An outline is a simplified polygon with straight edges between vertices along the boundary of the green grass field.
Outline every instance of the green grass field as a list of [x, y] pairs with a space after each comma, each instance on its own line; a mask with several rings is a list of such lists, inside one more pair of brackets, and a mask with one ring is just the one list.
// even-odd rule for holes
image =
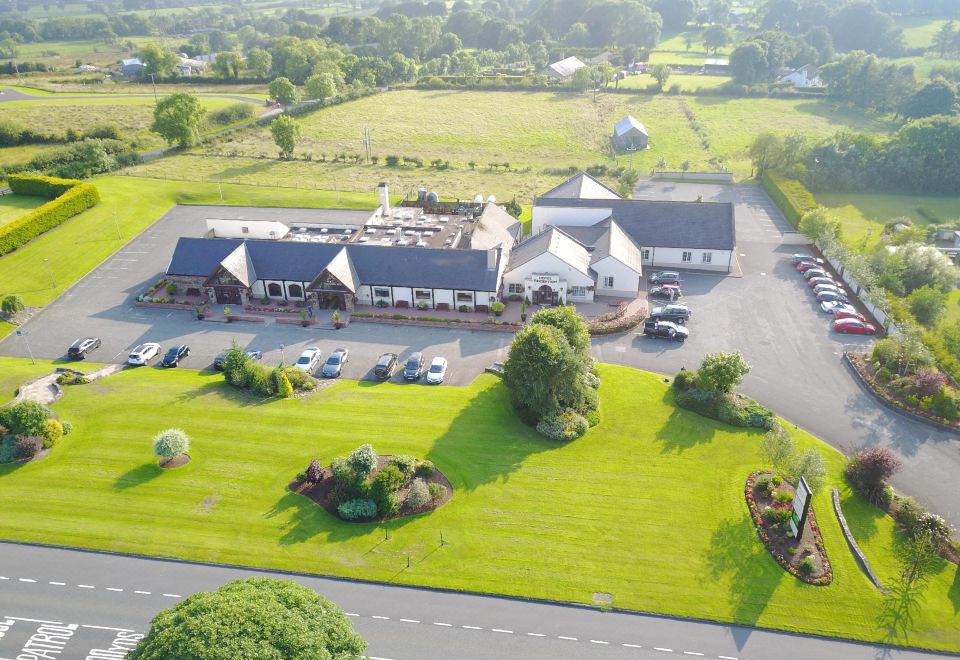
[[960, 197], [880, 194], [876, 193], [817, 193], [816, 197], [819, 203], [827, 208], [841, 220], [845, 239], [852, 244], [857, 244], [866, 238], [868, 244], [872, 245], [879, 241], [884, 225], [892, 219], [902, 216], [909, 216], [915, 225], [923, 226], [931, 223], [918, 212], [919, 207], [929, 209], [945, 221], [960, 219]]
[[19, 218], [27, 212], [43, 204], [48, 200], [38, 197], [26, 196], [11, 194], [0, 196], [0, 227]]
[[928, 48], [932, 46], [933, 42], [933, 38], [935, 34], [948, 19], [938, 19], [922, 16], [900, 16], [895, 19], [896, 24], [903, 29], [905, 43], [908, 48]]
[[55, 368], [69, 364], [70, 368], [87, 373], [94, 371], [103, 365], [86, 361], [79, 363], [60, 360], [50, 360], [23, 358], [3, 358], [0, 364], [0, 405], [6, 403], [16, 395], [17, 388], [29, 380], [51, 373]]
[[[816, 493], [815, 506], [836, 576], [830, 587], [811, 587], [786, 574], [771, 559], [756, 537], [742, 494], [747, 473], [764, 465], [757, 451], [759, 434], [729, 428], [673, 407], [671, 394], [658, 376], [622, 367], [601, 367], [604, 423], [576, 442], [558, 446], [516, 421], [499, 380], [486, 374], [468, 388], [428, 388], [344, 381], [302, 400], [261, 401], [231, 389], [213, 372], [148, 368], [126, 371], [94, 384], [72, 388], [54, 407], [75, 431], [48, 459], [21, 467], [0, 466], [0, 491], [6, 503], [0, 533], [4, 538], [310, 572], [410, 584], [589, 603], [597, 591], [613, 594], [613, 606], [776, 628], [960, 650], [960, 582], [956, 566], [939, 560], [906, 628], [887, 627], [880, 596], [854, 562], [830, 508], [828, 490]], [[325, 463], [367, 441], [383, 453], [407, 453], [433, 461], [454, 484], [454, 499], [436, 512], [389, 523], [390, 539], [385, 541], [382, 525], [342, 523], [305, 498], [285, 491], [287, 482], [315, 456]], [[884, 580], [895, 577], [893, 523], [843, 490], [846, 511], [860, 543]], [[174, 420], [192, 436], [191, 464], [167, 473], [155, 466], [149, 439]], [[830, 464], [832, 481], [839, 484], [840, 454], [798, 431], [802, 446], [818, 445]], [[395, 411], [387, 428], [382, 412]]]
[[[730, 82], [731, 78], [724, 76], [698, 75], [687, 75], [673, 74], [667, 81], [665, 88], [669, 90], [675, 85], [679, 85], [680, 90], [685, 93], [708, 92]], [[619, 82], [619, 88], [649, 90], [651, 85], [656, 85], [656, 81], [648, 73], [634, 76], [629, 76]]]
[[[16, 293], [22, 295], [28, 305], [43, 306], [59, 295], [70, 285], [95, 267], [134, 236], [154, 222], [176, 203], [303, 207], [375, 208], [378, 202], [375, 194], [336, 193], [327, 191], [279, 189], [262, 187], [223, 185], [223, 202], [220, 198], [217, 185], [149, 180], [123, 176], [107, 176], [94, 179], [102, 199], [101, 203], [12, 253], [0, 257], [0, 294]], [[48, 257], [57, 284], [55, 288], [46, 276], [42, 261]], [[114, 224], [114, 212], [125, 241], [118, 241]], [[12, 326], [0, 322], [0, 338], [12, 330]]]

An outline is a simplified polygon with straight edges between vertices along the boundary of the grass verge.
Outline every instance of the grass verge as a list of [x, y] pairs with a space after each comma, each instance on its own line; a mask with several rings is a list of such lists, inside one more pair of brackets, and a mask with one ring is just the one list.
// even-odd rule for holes
[[[589, 603], [597, 590], [613, 594], [613, 606], [834, 636], [960, 651], [960, 578], [955, 565], [939, 562], [909, 618], [889, 618], [883, 599], [855, 564], [832, 513], [827, 487], [813, 499], [836, 578], [830, 587], [811, 587], [782, 572], [759, 542], [742, 496], [748, 472], [764, 465], [758, 450], [759, 434], [724, 426], [674, 407], [670, 391], [657, 375], [620, 367], [601, 367], [604, 423], [576, 442], [560, 445], [547, 441], [513, 418], [504, 387], [487, 374], [466, 388], [427, 388], [345, 381], [302, 400], [262, 401], [225, 387], [219, 374], [183, 370], [131, 369], [97, 383], [72, 388], [54, 409], [74, 425], [74, 432], [48, 459], [22, 467], [0, 467], [0, 493], [6, 503], [0, 533], [5, 538], [301, 571], [437, 587]], [[285, 486], [315, 456], [325, 463], [367, 441], [383, 453], [405, 453], [432, 460], [454, 484], [454, 500], [431, 514], [390, 522], [390, 540], [384, 540], [384, 525], [344, 523]], [[883, 581], [896, 577], [893, 523], [843, 488], [845, 510], [858, 539]], [[150, 438], [173, 419], [192, 436], [191, 463], [173, 472], [162, 472], [151, 455]], [[841, 484], [842, 455], [798, 430], [799, 445], [820, 447], [830, 467], [830, 482]], [[388, 428], [383, 423], [384, 410], [395, 411]]]

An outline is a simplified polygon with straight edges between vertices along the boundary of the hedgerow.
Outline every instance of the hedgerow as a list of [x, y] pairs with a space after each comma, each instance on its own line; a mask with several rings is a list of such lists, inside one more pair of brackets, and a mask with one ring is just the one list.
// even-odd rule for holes
[[95, 186], [81, 181], [42, 176], [18, 175], [10, 175], [7, 181], [15, 194], [46, 197], [51, 201], [27, 213], [20, 218], [0, 228], [0, 255], [8, 253], [24, 245], [34, 238], [61, 224], [70, 218], [96, 205], [100, 201], [99, 192]]

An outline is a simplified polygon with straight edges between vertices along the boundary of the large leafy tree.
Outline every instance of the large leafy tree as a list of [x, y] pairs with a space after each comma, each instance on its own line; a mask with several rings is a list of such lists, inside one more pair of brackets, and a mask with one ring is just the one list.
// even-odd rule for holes
[[184, 147], [193, 146], [199, 137], [201, 120], [205, 110], [196, 96], [186, 93], [175, 93], [160, 100], [154, 110], [154, 119], [152, 130], [160, 135], [170, 144], [178, 143]]
[[730, 42], [730, 31], [725, 25], [710, 25], [704, 29], [701, 35], [701, 39], [706, 49], [717, 53], [719, 49], [727, 46]]
[[905, 116], [912, 118], [922, 118], [937, 115], [947, 115], [957, 113], [957, 87], [940, 76], [926, 83], [904, 101], [902, 111]]
[[736, 82], [741, 84], [750, 85], [763, 81], [767, 75], [768, 67], [766, 53], [766, 43], [761, 41], [747, 41], [736, 47], [732, 52], [729, 59], [730, 72]]
[[726, 393], [730, 391], [741, 382], [743, 378], [751, 370], [750, 366], [745, 360], [740, 353], [733, 353], [719, 352], [705, 355], [697, 372], [696, 379], [700, 389]]
[[165, 49], [156, 44], [148, 44], [139, 51], [138, 56], [141, 61], [144, 65], [144, 74], [147, 75], [153, 74], [158, 77], [165, 77], [171, 75], [179, 61], [177, 54], [171, 51]]
[[590, 337], [588, 329], [582, 317], [573, 306], [562, 306], [541, 309], [532, 316], [531, 323], [553, 326], [561, 331], [571, 348], [584, 359], [589, 360]]
[[269, 84], [268, 91], [270, 98], [275, 100], [285, 107], [293, 106], [300, 102], [300, 95], [295, 85], [287, 77], [278, 77]]
[[300, 125], [296, 120], [289, 116], [284, 114], [276, 118], [271, 124], [270, 129], [275, 142], [280, 149], [284, 158], [291, 157], [298, 141], [300, 140], [302, 134]]
[[925, 285], [948, 291], [952, 289], [957, 279], [957, 269], [949, 258], [933, 246], [914, 244], [905, 245], [901, 251], [904, 266], [903, 275], [903, 280], [906, 291], [911, 292]]
[[271, 72], [273, 60], [271, 53], [264, 49], [256, 47], [250, 49], [247, 55], [247, 65], [248, 69], [254, 72], [258, 76], [262, 78], [267, 76]]
[[217, 54], [213, 67], [216, 75], [222, 78], [237, 79], [243, 64], [242, 58], [238, 53], [232, 52], [222, 52]]
[[309, 99], [323, 99], [334, 96], [337, 92], [337, 85], [334, 76], [329, 73], [325, 72], [323, 73], [317, 73], [309, 77], [306, 81], [305, 86], [306, 94]]
[[169, 658], [219, 660], [233, 660], [237, 658], [256, 658], [260, 660], [280, 660], [289, 658], [332, 659], [359, 658], [366, 646], [340, 608], [312, 590], [291, 581], [266, 578], [249, 578], [228, 583], [216, 591], [196, 593], [173, 607], [163, 611], [154, 618], [150, 632], [128, 656], [132, 660], [159, 660]]

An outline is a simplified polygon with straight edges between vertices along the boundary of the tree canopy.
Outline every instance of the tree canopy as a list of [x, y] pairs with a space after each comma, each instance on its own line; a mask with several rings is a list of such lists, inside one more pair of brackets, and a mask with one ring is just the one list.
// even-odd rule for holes
[[218, 660], [233, 660], [237, 658], [256, 658], [260, 660], [282, 660], [294, 658], [325, 660], [359, 658], [366, 645], [342, 611], [334, 604], [313, 591], [292, 581], [258, 577], [230, 582], [213, 592], [199, 592], [154, 617], [149, 633], [128, 656], [131, 660], [164, 660], [168, 658]]
[[300, 93], [295, 86], [288, 78], [280, 76], [269, 84], [268, 91], [270, 98], [276, 100], [282, 107], [290, 107], [300, 103]]
[[154, 119], [152, 130], [160, 135], [170, 144], [178, 143], [183, 147], [193, 146], [199, 137], [201, 120], [205, 110], [196, 96], [186, 93], [175, 93], [161, 99], [154, 109]]
[[272, 121], [270, 127], [271, 133], [275, 142], [280, 149], [281, 153], [284, 158], [291, 158], [297, 143], [301, 139], [302, 132], [300, 124], [293, 118], [288, 115], [283, 114]]

